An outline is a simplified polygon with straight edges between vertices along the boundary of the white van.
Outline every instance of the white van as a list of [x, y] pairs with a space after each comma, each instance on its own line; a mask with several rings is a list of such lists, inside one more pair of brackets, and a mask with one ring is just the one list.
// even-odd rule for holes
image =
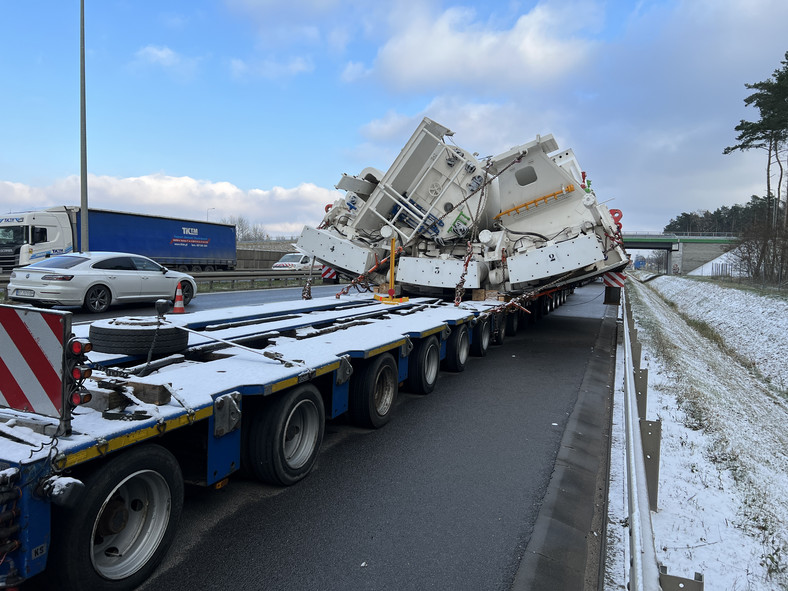
[[285, 255], [277, 262], [273, 264], [272, 268], [282, 270], [290, 270], [309, 271], [311, 266], [313, 270], [318, 272], [322, 269], [322, 265], [316, 261], [313, 267], [311, 264], [312, 257], [299, 253], [290, 253]]

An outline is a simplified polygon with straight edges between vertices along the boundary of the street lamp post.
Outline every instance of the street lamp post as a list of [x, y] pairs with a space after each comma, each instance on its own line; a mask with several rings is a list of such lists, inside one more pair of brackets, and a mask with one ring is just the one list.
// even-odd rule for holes
[[80, 229], [81, 233], [80, 250], [84, 252], [89, 250], [88, 198], [87, 189], [87, 159], [86, 136], [86, 102], [85, 79], [85, 52], [84, 29], [84, 0], [81, 0], [80, 5], [80, 160], [81, 198], [80, 202], [81, 210], [81, 220]]
[[210, 211], [214, 210], [217, 208], [215, 207], [210, 207], [212, 208], [208, 208], [206, 212], [206, 221], [209, 221], [209, 215]]

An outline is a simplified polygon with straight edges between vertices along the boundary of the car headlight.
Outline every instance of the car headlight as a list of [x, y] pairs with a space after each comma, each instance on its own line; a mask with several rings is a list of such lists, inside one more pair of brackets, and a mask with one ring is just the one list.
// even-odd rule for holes
[[49, 275], [45, 275], [41, 277], [41, 281], [70, 281], [75, 276], [71, 275], [51, 274]]

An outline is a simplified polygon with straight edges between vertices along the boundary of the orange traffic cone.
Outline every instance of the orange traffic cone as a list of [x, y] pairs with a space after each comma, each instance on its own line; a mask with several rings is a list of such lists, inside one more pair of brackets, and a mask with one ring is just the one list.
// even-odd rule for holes
[[185, 313], [185, 308], [183, 300], [182, 289], [180, 281], [177, 286], [175, 300], [173, 310], [172, 312], [176, 314], [181, 313]]

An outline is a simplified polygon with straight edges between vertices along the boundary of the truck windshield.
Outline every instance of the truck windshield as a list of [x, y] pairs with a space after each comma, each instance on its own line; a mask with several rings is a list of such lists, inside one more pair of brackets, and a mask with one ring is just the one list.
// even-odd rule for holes
[[25, 241], [25, 226], [2, 226], [0, 229], [0, 245], [5, 246], [17, 246], [23, 244]]

